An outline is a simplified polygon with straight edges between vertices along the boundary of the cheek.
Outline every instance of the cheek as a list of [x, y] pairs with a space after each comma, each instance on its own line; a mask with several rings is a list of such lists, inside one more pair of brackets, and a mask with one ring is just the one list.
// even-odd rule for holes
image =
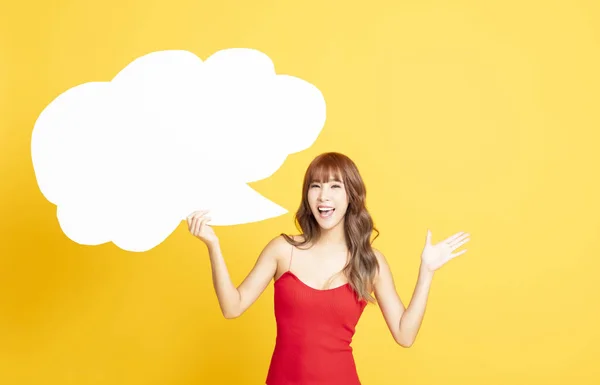
[[342, 191], [341, 191], [338, 196], [338, 200], [341, 204], [346, 205], [348, 204], [349, 198], [346, 192]]
[[310, 190], [307, 195], [307, 199], [310, 206], [312, 207], [314, 202], [316, 201], [317, 195], [315, 192], [315, 190]]
[[340, 195], [336, 201], [337, 204], [336, 205], [340, 210], [341, 211], [347, 211], [348, 207], [348, 201], [346, 196], [342, 194]]

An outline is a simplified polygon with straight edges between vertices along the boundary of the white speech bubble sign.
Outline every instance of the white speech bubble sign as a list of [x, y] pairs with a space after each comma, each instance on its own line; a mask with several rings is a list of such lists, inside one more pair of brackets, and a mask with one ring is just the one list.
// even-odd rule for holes
[[62, 230], [72, 241], [85, 245], [97, 245], [110, 242], [127, 251], [147, 251], [164, 241], [192, 211], [210, 209], [211, 225], [218, 226], [251, 223], [279, 216], [288, 212], [249, 187], [248, 183], [268, 178], [281, 167], [287, 156], [309, 148], [320, 134], [326, 120], [326, 106], [322, 93], [313, 85], [296, 77], [276, 73], [269, 56], [254, 49], [237, 48], [218, 51], [204, 61], [189, 51], [173, 50], [153, 52], [135, 59], [108, 82], [88, 82], [69, 89], [58, 96], [42, 111], [35, 123], [31, 141], [31, 155], [38, 186], [46, 199], [57, 206], [57, 217]]

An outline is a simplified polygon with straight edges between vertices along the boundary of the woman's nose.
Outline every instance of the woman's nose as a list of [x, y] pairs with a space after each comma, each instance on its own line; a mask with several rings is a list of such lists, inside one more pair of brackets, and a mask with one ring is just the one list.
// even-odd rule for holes
[[318, 199], [322, 201], [326, 200], [328, 195], [327, 189], [324, 186], [322, 189], [321, 187], [319, 194]]

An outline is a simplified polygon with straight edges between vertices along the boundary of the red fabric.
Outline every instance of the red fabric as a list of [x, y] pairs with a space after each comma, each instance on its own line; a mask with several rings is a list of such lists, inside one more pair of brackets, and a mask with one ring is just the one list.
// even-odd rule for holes
[[354, 335], [356, 325], [366, 305], [365, 300], [358, 300], [354, 292], [348, 284], [330, 289], [320, 290], [308, 286], [289, 270], [275, 281], [274, 307], [277, 326], [277, 338], [266, 382], [269, 385], [361, 385], [358, 376], [350, 344]]

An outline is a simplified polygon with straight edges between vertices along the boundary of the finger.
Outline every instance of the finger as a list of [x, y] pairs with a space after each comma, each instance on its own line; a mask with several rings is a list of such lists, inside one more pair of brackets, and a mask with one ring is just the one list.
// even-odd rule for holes
[[211, 219], [209, 216], [206, 216], [202, 218], [201, 223], [200, 230], [200, 234], [204, 233], [206, 230], [206, 228]]
[[188, 220], [188, 228], [191, 233], [194, 234], [194, 229], [196, 221], [196, 220], [195, 216], [191, 216]]
[[187, 217], [188, 220], [192, 219], [192, 218], [204, 215], [209, 211], [207, 210], [198, 210], [189, 214]]
[[199, 220], [199, 235], [203, 234], [205, 231], [206, 227], [207, 217], [203, 216], [201, 220]]
[[204, 218], [208, 215], [209, 211], [208, 210], [204, 210], [200, 212], [199, 211], [198, 218]]
[[197, 236], [200, 234], [200, 228], [202, 220], [201, 218], [195, 218], [195, 221], [193, 229], [194, 229], [193, 232], [194, 235]]
[[192, 221], [193, 219], [194, 224], [201, 220], [206, 214], [208, 211], [206, 210], [202, 210], [204, 211], [197, 211], [192, 217]]
[[457, 253], [451, 254], [449, 258], [447, 259], [449, 260], [453, 259], [465, 253], [466, 253], [467, 249], [465, 249]]
[[468, 238], [464, 240], [463, 241], [456, 244], [451, 245], [452, 250], [458, 249], [460, 247], [469, 241], [470, 241], [470, 238]]
[[453, 239], [452, 241], [446, 243], [451, 247], [455, 247], [455, 245], [461, 242], [470, 237], [470, 234], [466, 233], [463, 234]]
[[192, 213], [186, 217], [186, 221], [188, 226], [188, 229], [191, 233], [193, 226], [195, 214], [197, 212], [194, 212]]
[[430, 229], [427, 230], [426, 240], [426, 244], [431, 244], [431, 239], [432, 235]]
[[206, 214], [206, 211], [198, 211], [196, 212], [191, 216], [196, 219], [201, 218]]
[[207, 220], [205, 216], [200, 222], [199, 230], [199, 234], [203, 234], [205, 230], [206, 226], [206, 224]]
[[209, 211], [210, 210], [201, 210], [197, 212], [199, 213], [198, 214], [202, 216], [206, 215]]
[[465, 232], [459, 232], [449, 237], [442, 242], [449, 243], [450, 243], [454, 241], [461, 236], [465, 234]]
[[195, 222], [196, 214], [197, 213], [192, 213], [194, 214], [190, 214], [186, 219], [188, 226], [188, 227], [190, 230], [192, 229]]

